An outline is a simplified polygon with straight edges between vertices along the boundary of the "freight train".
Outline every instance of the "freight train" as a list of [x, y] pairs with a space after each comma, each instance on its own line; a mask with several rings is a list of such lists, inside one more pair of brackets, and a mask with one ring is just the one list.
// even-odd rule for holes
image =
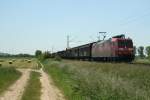
[[100, 41], [94, 42], [87, 44], [72, 48], [57, 52], [52, 54], [53, 56], [56, 55], [60, 56], [61, 58], [68, 59], [77, 59], [81, 60], [98, 61], [115, 61], [132, 62], [130, 61], [134, 60], [134, 52], [132, 39], [128, 38], [125, 38], [125, 35], [122, 34], [122, 35], [115, 36], [107, 40]]

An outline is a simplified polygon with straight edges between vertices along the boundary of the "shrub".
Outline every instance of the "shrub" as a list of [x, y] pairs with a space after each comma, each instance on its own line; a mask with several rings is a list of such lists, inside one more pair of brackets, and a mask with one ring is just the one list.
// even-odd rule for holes
[[50, 52], [46, 51], [47, 52], [43, 52], [40, 56], [39, 54], [38, 58], [40, 61], [44, 61], [46, 59], [50, 58], [51, 56]]
[[2, 66], [1, 62], [0, 64], [0, 68]]
[[56, 61], [61, 61], [62, 59], [60, 56], [56, 55], [54, 59]]

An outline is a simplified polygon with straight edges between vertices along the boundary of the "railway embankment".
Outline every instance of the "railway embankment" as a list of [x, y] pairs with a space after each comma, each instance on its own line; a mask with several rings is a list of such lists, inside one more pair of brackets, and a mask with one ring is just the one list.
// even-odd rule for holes
[[94, 100], [98, 100], [102, 99], [104, 100], [113, 99], [124, 100], [126, 99], [131, 100], [135, 100], [140, 99], [145, 100], [150, 99], [149, 92], [150, 94], [150, 67], [148, 67], [144, 65], [137, 65], [125, 63], [100, 63], [94, 62], [80, 61], [76, 61], [66, 60], [58, 61], [50, 60], [50, 59], [43, 62], [45, 66], [45, 71], [50, 75], [51, 75], [54, 82], [63, 92], [65, 96], [68, 100], [81, 100], [85, 99]]

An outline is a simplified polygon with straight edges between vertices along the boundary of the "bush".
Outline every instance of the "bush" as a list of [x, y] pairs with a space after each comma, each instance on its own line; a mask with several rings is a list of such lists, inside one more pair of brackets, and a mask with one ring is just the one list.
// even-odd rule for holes
[[40, 61], [44, 61], [46, 59], [50, 58], [51, 56], [50, 52], [46, 51], [47, 52], [43, 52], [40, 56], [39, 54], [38, 58]]
[[2, 66], [1, 62], [0, 64], [0, 68]]
[[56, 55], [54, 59], [56, 61], [61, 61], [62, 59], [60, 56]]

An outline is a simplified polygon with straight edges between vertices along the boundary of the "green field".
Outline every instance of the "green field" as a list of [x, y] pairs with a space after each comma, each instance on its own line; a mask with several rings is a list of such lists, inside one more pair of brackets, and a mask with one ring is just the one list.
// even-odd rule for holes
[[50, 59], [43, 62], [45, 66], [45, 71], [50, 75], [51, 75], [54, 80], [55, 84], [64, 92], [64, 94], [68, 100], [149, 100], [150, 98], [150, 67], [148, 66], [134, 64], [120, 63], [101, 63], [93, 62], [64, 60], [60, 62], [52, 60], [51, 61]]
[[[20, 72], [17, 70], [15, 69], [25, 68], [29, 68], [34, 69], [38, 68], [37, 64], [37, 60], [36, 59], [18, 58], [0, 58], [0, 93], [1, 93], [7, 90], [9, 86], [13, 84], [18, 78], [19, 80], [20, 75], [21, 77], [21, 72]], [[11, 65], [10, 63], [11, 61]]]
[[36, 72], [34, 72], [32, 71], [30, 75], [30, 80], [29, 78], [28, 83], [25, 89], [25, 91], [22, 97], [22, 100], [40, 100], [41, 92], [41, 85], [39, 77], [40, 79], [40, 73]]
[[[28, 68], [37, 69], [38, 65], [37, 67], [37, 60], [33, 58], [0, 58], [0, 64], [2, 64], [2, 66], [8, 67], [12, 66], [10, 67], [21, 68]], [[11, 62], [12, 62], [12, 64], [8, 63]]]
[[12, 67], [5, 67], [1, 66], [0, 69], [0, 93], [2, 93], [4, 91], [12, 84], [21, 76], [21, 73], [14, 68]]
[[147, 64], [148, 65], [149, 64], [150, 66], [150, 60], [148, 59], [136, 59], [133, 63], [143, 64]]

